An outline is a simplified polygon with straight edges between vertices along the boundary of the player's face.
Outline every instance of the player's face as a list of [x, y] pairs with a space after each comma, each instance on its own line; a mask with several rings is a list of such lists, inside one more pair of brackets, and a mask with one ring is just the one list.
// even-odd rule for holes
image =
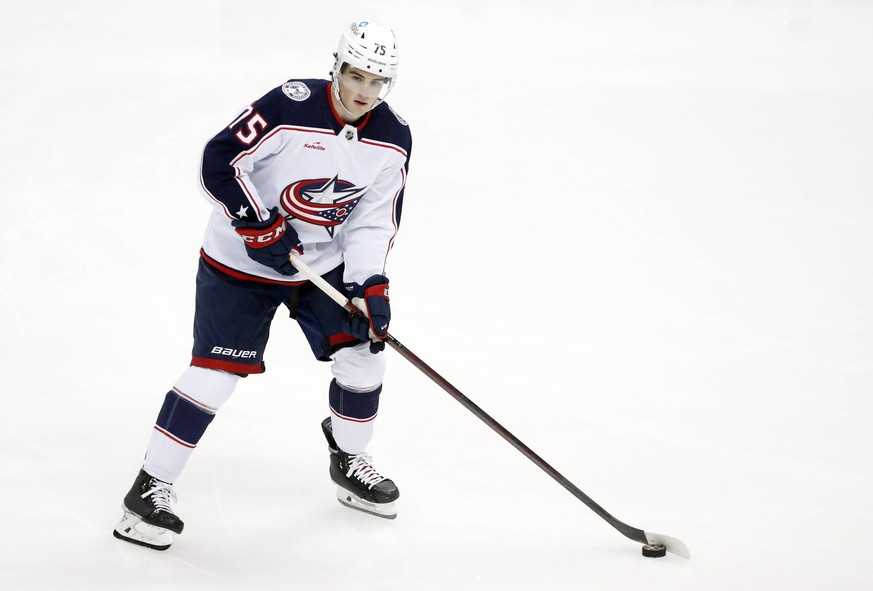
[[366, 72], [353, 67], [348, 67], [339, 76], [340, 97], [345, 108], [356, 118], [363, 115], [373, 107], [387, 82], [386, 78]]

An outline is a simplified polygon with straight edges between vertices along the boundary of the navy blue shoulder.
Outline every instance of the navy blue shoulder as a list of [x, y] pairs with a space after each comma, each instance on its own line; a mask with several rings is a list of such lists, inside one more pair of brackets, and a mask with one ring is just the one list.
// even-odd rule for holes
[[407, 154], [411, 154], [412, 142], [411, 132], [407, 122], [387, 103], [383, 102], [371, 111], [369, 119], [360, 132], [359, 137], [393, 144], [405, 150]]
[[328, 81], [319, 79], [291, 79], [270, 91], [256, 102], [256, 108], [266, 117], [272, 127], [283, 125], [298, 125], [308, 127], [332, 129], [337, 132], [342, 128], [337, 126], [329, 104], [329, 99], [327, 95]]
[[[270, 91], [255, 103], [254, 108], [267, 120], [267, 130], [283, 125], [295, 125], [323, 129], [330, 129], [339, 134], [344, 126], [333, 112], [330, 102], [330, 81], [321, 79], [292, 79]], [[373, 109], [359, 130], [359, 139], [370, 139], [395, 145], [411, 154], [412, 140], [408, 124], [386, 103], [382, 103]]]

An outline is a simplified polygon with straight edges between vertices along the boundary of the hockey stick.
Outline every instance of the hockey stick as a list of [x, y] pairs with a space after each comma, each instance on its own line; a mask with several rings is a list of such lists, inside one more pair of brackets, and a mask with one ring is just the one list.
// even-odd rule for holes
[[[604, 509], [482, 409], [389, 333], [384, 340], [398, 353], [487, 425], [572, 494], [613, 527], [629, 539], [651, 546], [662, 546], [668, 551], [686, 559], [690, 559], [690, 553], [686, 545], [679, 539], [664, 535], [645, 531], [626, 524], [613, 516]], [[305, 264], [296, 253], [292, 252], [290, 258], [293, 265], [308, 279], [339, 305], [352, 313], [366, 315], [366, 311], [359, 308]]]

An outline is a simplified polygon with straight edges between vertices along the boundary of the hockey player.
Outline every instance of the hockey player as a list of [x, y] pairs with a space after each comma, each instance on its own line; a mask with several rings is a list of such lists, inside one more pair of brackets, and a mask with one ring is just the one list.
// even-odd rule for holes
[[[394, 483], [376, 470], [366, 450], [373, 433], [384, 371], [384, 343], [391, 315], [385, 266], [399, 224], [412, 138], [407, 123], [384, 102], [397, 78], [398, 54], [394, 33], [384, 25], [363, 21], [350, 24], [341, 37], [329, 80], [292, 79], [259, 98], [207, 143], [202, 156], [201, 186], [214, 208], [205, 234], [197, 276], [192, 362], [165, 397], [149, 441], [144, 463], [123, 503], [123, 517], [112, 533], [120, 539], [160, 550], [167, 549], [184, 524], [174, 512], [175, 482], [214, 416], [231, 395], [240, 377], [265, 372], [263, 357], [274, 312], [283, 304], [300, 326], [317, 360], [330, 361], [333, 378], [328, 387], [330, 415], [321, 424], [330, 452], [330, 474], [342, 504], [386, 518], [396, 517], [394, 502], [400, 495]], [[353, 317], [297, 273], [288, 256], [293, 250], [329, 283], [365, 307], [370, 318]]]

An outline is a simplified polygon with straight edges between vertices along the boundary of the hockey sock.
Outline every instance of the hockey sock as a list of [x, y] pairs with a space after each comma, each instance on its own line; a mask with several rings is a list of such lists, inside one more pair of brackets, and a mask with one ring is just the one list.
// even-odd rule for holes
[[151, 436], [143, 468], [151, 475], [166, 482], [173, 483], [178, 478], [191, 454], [196, 447], [219, 408], [230, 396], [239, 377], [220, 371], [191, 367], [182, 376], [171, 391], [166, 394]]
[[335, 379], [330, 383], [329, 398], [333, 436], [341, 450], [350, 454], [356, 454], [364, 452], [373, 435], [374, 429], [374, 422], [377, 414], [379, 403], [379, 397], [382, 389], [381, 385], [370, 391], [364, 392], [355, 391], [340, 385]]

